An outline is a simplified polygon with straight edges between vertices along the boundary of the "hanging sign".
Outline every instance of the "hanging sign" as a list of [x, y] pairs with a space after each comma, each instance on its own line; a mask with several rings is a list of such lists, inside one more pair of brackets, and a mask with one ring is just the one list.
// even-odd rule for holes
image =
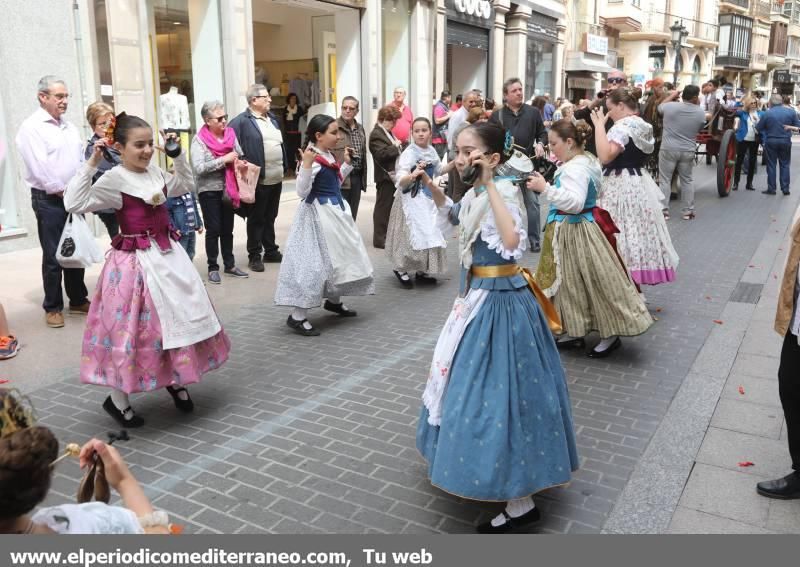
[[456, 11], [469, 16], [473, 16], [486, 19], [491, 19], [492, 5], [490, 1], [486, 0], [455, 0], [454, 3]]

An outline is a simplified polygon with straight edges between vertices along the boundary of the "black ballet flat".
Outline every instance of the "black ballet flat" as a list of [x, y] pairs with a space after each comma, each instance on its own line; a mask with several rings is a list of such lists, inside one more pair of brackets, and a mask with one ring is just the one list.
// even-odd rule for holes
[[[108, 396], [102, 405], [103, 409], [118, 423], [125, 428], [137, 428], [144, 425], [144, 420], [133, 412], [132, 408], [129, 405], [125, 410], [121, 411], [115, 406], [110, 396]], [[128, 412], [129, 411], [133, 414], [130, 419], [126, 419], [124, 414]]]
[[[414, 284], [410, 277], [410, 275], [406, 272], [401, 272], [394, 270], [395, 275], [403, 286], [407, 289], [412, 289], [414, 286]], [[404, 274], [406, 277], [406, 279], [403, 278]]]
[[516, 518], [510, 517], [503, 509], [502, 513], [507, 521], [499, 526], [492, 526], [491, 521], [480, 524], [476, 527], [476, 531], [481, 534], [496, 534], [513, 533], [519, 531], [537, 522], [542, 518], [538, 508], [534, 507], [532, 510]]
[[593, 348], [587, 355], [588, 357], [597, 359], [602, 358], [606, 358], [614, 351], [621, 347], [622, 341], [618, 336], [613, 343], [606, 349], [602, 351], [597, 351]]
[[556, 339], [556, 344], [557, 348], [564, 348], [583, 347], [585, 344], [584, 338], [580, 337], [569, 337], [564, 339]]
[[[185, 413], [193, 412], [194, 406], [193, 402], [189, 396], [188, 390], [184, 387], [177, 387], [167, 386], [166, 389], [173, 398], [176, 408]], [[187, 398], [186, 400], [181, 399], [179, 395], [181, 391], [186, 392]]]
[[305, 319], [298, 321], [294, 319], [290, 315], [287, 320], [287, 325], [300, 335], [305, 336], [319, 336], [320, 332], [312, 326], [310, 329], [306, 329], [303, 324], [307, 322], [307, 319]]
[[349, 309], [342, 304], [344, 303], [333, 303], [328, 300], [326, 300], [324, 305], [324, 309], [331, 312], [336, 313], [344, 317], [353, 317], [357, 316], [357, 312]]
[[417, 272], [415, 276], [416, 281], [423, 284], [427, 284], [432, 285], [437, 283], [437, 278], [434, 277], [424, 272]]

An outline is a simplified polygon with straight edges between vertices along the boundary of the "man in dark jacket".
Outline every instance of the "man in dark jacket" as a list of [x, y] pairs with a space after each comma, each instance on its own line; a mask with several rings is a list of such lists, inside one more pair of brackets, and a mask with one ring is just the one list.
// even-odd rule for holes
[[[619, 70], [613, 70], [607, 76], [608, 89], [604, 91], [600, 91], [591, 104], [591, 105], [583, 109], [579, 109], [574, 112], [574, 117], [577, 121], [583, 119], [590, 125], [592, 124], [591, 119], [592, 112], [598, 107], [602, 107], [607, 117], [608, 111], [605, 101], [606, 95], [612, 90], [628, 86], [626, 74]], [[597, 154], [594, 131], [592, 130], [586, 141], [585, 150], [596, 156]], [[608, 117], [605, 126], [606, 133], [610, 130], [613, 125], [613, 121]]]
[[271, 98], [265, 86], [261, 84], [253, 84], [246, 92], [248, 107], [228, 124], [234, 131], [247, 161], [261, 167], [260, 179], [256, 189], [255, 203], [246, 206], [247, 218], [247, 247], [250, 269], [256, 272], [264, 272], [264, 262], [280, 263], [283, 257], [275, 240], [275, 221], [278, 214], [283, 176], [286, 166], [286, 157], [281, 130], [276, 117], [270, 112]]
[[333, 153], [339, 163], [344, 163], [345, 148], [350, 147], [353, 151], [351, 162], [353, 168], [349, 175], [343, 180], [341, 189], [343, 198], [349, 203], [353, 219], [356, 219], [361, 196], [361, 193], [366, 191], [367, 177], [366, 146], [366, 136], [363, 126], [357, 122], [356, 117], [359, 111], [359, 102], [355, 97], [347, 96], [342, 99], [341, 108], [341, 116], [336, 120], [341, 134], [339, 142], [334, 149]]
[[[489, 121], [500, 125], [512, 134], [515, 143], [529, 156], [535, 155], [539, 156], [544, 154], [544, 146], [547, 142], [547, 132], [541, 115], [537, 109], [529, 105], [524, 104], [524, 98], [522, 82], [519, 78], [510, 78], [503, 83], [503, 91], [505, 104], [499, 111], [493, 112]], [[529, 240], [532, 252], [539, 252], [541, 248], [540, 241], [541, 224], [538, 194], [532, 191], [523, 190], [523, 195], [527, 211]]]

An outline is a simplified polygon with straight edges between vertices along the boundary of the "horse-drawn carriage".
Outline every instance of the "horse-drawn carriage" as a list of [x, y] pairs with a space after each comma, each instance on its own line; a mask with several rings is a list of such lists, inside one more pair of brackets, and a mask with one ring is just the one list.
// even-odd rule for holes
[[733, 184], [736, 158], [736, 142], [734, 128], [736, 113], [734, 109], [729, 110], [719, 105], [706, 127], [696, 136], [696, 162], [702, 154], [706, 156], [706, 163], [710, 165], [714, 156], [716, 158], [717, 173], [716, 177], [718, 196], [727, 198]]

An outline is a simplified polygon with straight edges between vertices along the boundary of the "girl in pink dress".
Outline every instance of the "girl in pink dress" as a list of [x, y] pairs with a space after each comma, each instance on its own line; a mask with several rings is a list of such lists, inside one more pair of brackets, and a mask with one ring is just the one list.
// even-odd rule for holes
[[[178, 243], [179, 236], [170, 225], [165, 199], [189, 192], [193, 182], [192, 173], [184, 152], [174, 160], [175, 175], [169, 174], [150, 162], [155, 149], [152, 129], [143, 119], [123, 114], [117, 117], [112, 140], [97, 140], [92, 155], [70, 182], [64, 196], [65, 207], [69, 213], [82, 213], [111, 208], [116, 211], [121, 233], [114, 237], [96, 288], [83, 339], [80, 376], [82, 382], [114, 388], [102, 407], [124, 427], [140, 427], [145, 421], [131, 409], [128, 394], [167, 388], [179, 410], [189, 413], [194, 407], [185, 385], [198, 382], [202, 375], [221, 366], [228, 358], [230, 343], [222, 328], [200, 278], [186, 252]], [[122, 165], [109, 171], [92, 186], [92, 178], [100, 161], [103, 146], [111, 142], [121, 155]]]

